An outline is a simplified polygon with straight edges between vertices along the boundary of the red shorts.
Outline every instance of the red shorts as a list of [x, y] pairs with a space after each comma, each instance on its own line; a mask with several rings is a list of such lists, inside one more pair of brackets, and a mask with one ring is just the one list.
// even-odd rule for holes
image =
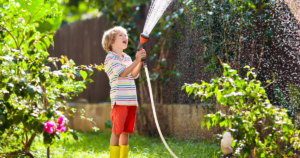
[[133, 129], [134, 129], [136, 113], [137, 106], [127, 106], [117, 105], [115, 104], [111, 112], [111, 119], [113, 123], [113, 127], [112, 132], [116, 133], [117, 134], [121, 134], [122, 132], [133, 133]]

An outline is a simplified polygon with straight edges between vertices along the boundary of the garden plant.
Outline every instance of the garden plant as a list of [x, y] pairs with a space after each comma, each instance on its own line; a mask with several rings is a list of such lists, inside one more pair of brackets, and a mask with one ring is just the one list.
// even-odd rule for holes
[[[61, 133], [68, 135], [72, 135], [74, 139], [78, 139], [77, 132], [65, 127], [65, 125], [68, 121], [63, 114], [69, 108], [66, 101], [71, 99], [76, 96], [86, 88], [86, 84], [93, 81], [86, 76], [93, 74], [93, 68], [101, 70], [103, 66], [93, 65], [86, 65], [76, 66], [73, 60], [69, 60], [66, 56], [56, 57], [49, 57], [48, 50], [50, 45], [54, 46], [53, 40], [53, 36], [56, 30], [60, 26], [61, 20], [61, 14], [60, 3], [56, 0], [37, 0], [33, 1], [21, 0], [0, 0], [0, 88], [0, 152], [1, 156], [8, 157], [15, 155], [25, 155], [31, 157], [30, 149], [34, 140], [37, 136], [42, 136], [45, 147], [48, 147], [60, 139]], [[84, 111], [80, 111], [84, 119]], [[72, 112], [77, 112], [73, 109], [70, 109]]]
[[242, 79], [237, 73], [237, 70], [231, 69], [229, 65], [222, 63], [224, 69], [222, 76], [212, 79], [210, 83], [204, 81], [200, 84], [196, 83], [192, 84], [186, 84], [182, 87], [189, 95], [193, 93], [196, 97], [200, 97], [202, 102], [211, 97], [213, 97], [216, 101], [217, 113], [205, 115], [201, 127], [205, 126], [209, 129], [213, 126], [217, 126], [232, 133], [234, 140], [232, 144], [234, 155], [238, 157], [243, 157], [255, 154], [259, 157], [263, 157], [294, 156], [297, 152], [300, 146], [299, 134], [300, 132], [288, 117], [287, 109], [279, 107], [274, 107], [267, 98], [265, 88], [273, 83], [270, 81], [267, 82], [270, 84], [265, 87], [261, 87], [261, 82], [256, 79], [256, 74], [250, 66], [245, 66], [247, 73], [246, 77]]
[[[288, 110], [287, 112], [289, 117], [291, 118], [294, 124], [299, 124], [300, 120], [299, 114], [299, 110], [300, 92], [300, 88], [299, 86], [295, 86], [291, 83], [288, 83], [287, 86], [289, 94], [288, 96], [289, 100], [287, 100], [284, 93], [278, 86], [274, 85], [273, 88], [273, 89], [275, 93], [275, 98], [282, 106], [284, 108]], [[299, 126], [298, 127], [299, 129]]]

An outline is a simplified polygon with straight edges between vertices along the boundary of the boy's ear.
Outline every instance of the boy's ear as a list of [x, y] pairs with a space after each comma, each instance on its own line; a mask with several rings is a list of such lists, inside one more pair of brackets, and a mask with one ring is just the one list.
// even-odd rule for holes
[[116, 40], [116, 37], [112, 43], [111, 41], [111, 47], [113, 43], [114, 44]]

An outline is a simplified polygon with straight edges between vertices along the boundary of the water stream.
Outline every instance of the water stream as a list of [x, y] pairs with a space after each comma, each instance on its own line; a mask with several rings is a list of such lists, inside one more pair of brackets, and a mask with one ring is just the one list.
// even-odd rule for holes
[[160, 18], [168, 6], [169, 6], [172, 1], [173, 0], [152, 0], [151, 4], [147, 17], [145, 25], [144, 24], [143, 34], [148, 35], [149, 35]]

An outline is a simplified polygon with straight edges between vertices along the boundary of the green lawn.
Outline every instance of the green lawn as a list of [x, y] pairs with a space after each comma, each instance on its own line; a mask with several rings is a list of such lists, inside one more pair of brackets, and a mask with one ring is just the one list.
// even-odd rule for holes
[[[83, 133], [80, 141], [76, 141], [71, 138], [65, 138], [65, 140], [62, 140], [51, 147], [51, 158], [103, 158], [109, 158], [109, 145], [110, 133]], [[168, 145], [179, 158], [210, 158], [217, 157], [220, 150], [219, 144], [206, 141], [183, 141], [172, 138], [166, 138]], [[129, 155], [130, 158], [165, 158], [172, 157], [164, 146], [162, 142], [159, 138], [154, 138], [142, 136], [130, 135], [129, 144], [130, 148]], [[46, 157], [46, 150], [42, 143], [42, 139], [36, 139], [35, 144], [34, 142], [31, 150], [33, 155], [38, 158], [42, 157]]]

